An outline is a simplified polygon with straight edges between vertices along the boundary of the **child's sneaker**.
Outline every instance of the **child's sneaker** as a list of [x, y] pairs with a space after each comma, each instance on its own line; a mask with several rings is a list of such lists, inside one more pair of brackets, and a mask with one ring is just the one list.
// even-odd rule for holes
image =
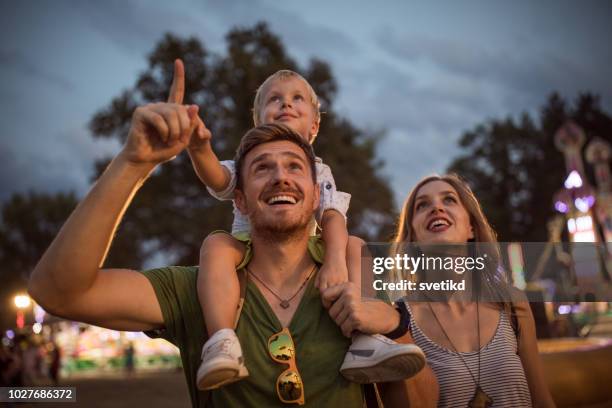
[[371, 335], [360, 334], [353, 337], [352, 343], [347, 353], [343, 364], [340, 369], [341, 374], [350, 381], [363, 384], [367, 383], [388, 382], [403, 380], [411, 377], [418, 373], [425, 365], [425, 355], [419, 347], [413, 344], [400, 344], [379, 334]]
[[233, 329], [222, 329], [213, 334], [204, 345], [202, 351], [202, 362], [197, 373], [197, 387], [202, 390], [210, 390], [241, 380], [249, 375], [248, 371], [245, 365], [239, 340]]

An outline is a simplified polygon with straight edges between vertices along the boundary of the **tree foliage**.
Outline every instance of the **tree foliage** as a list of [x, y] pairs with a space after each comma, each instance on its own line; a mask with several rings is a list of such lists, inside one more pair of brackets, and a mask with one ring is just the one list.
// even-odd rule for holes
[[[588, 93], [579, 95], [573, 105], [569, 105], [555, 92], [541, 109], [539, 122], [526, 113], [518, 119], [493, 120], [477, 126], [463, 135], [458, 143], [464, 152], [451, 163], [449, 170], [456, 172], [467, 179], [485, 210], [486, 214], [502, 241], [544, 241], [548, 239], [546, 223], [554, 215], [553, 196], [560, 189], [567, 174], [563, 154], [554, 146], [554, 134], [570, 118], [585, 130], [587, 140], [583, 148], [595, 137], [600, 137], [612, 143], [612, 117], [602, 110], [598, 97]], [[594, 185], [592, 169], [585, 163], [585, 170]]]
[[[386, 239], [393, 228], [394, 212], [392, 194], [387, 182], [379, 173], [382, 163], [375, 158], [375, 147], [379, 135], [370, 135], [334, 113], [333, 102], [338, 88], [328, 64], [318, 59], [311, 60], [307, 67], [300, 67], [286, 52], [280, 38], [271, 32], [265, 24], [261, 23], [249, 28], [232, 29], [226, 36], [227, 47], [225, 55], [214, 55], [206, 49], [204, 44], [194, 38], [183, 39], [167, 33], [149, 56], [148, 69], [141, 74], [134, 87], [117, 96], [106, 108], [99, 111], [90, 122], [90, 129], [95, 137], [114, 137], [123, 142], [127, 136], [131, 115], [136, 106], [148, 102], [165, 100], [171, 83], [173, 62], [177, 57], [184, 60], [186, 72], [186, 88], [185, 103], [199, 105], [201, 115], [213, 135], [213, 148], [221, 159], [232, 157], [242, 135], [253, 126], [251, 110], [256, 89], [271, 74], [280, 69], [290, 69], [300, 72], [310, 82], [322, 101], [323, 118], [315, 150], [332, 169], [339, 189], [352, 194], [349, 216], [349, 231], [369, 240]], [[227, 203], [220, 203], [210, 196], [196, 177], [187, 155], [183, 153], [174, 160], [161, 166], [148, 181], [137, 195], [126, 215], [118, 235], [145, 244], [133, 252], [133, 262], [140, 263], [149, 256], [161, 252], [171, 255], [178, 264], [197, 263], [199, 246], [207, 233], [220, 228], [229, 229], [231, 225], [231, 206]], [[112, 257], [121, 243], [116, 242], [106, 265], [116, 266]], [[97, 163], [98, 173], [106, 166], [107, 160]]]
[[[27, 280], [30, 273], [77, 204], [77, 200], [73, 193], [59, 193], [52, 195], [32, 192], [26, 195], [20, 194], [13, 195], [2, 207], [2, 219], [0, 225], [0, 279], [2, 283], [0, 287], [0, 310], [6, 311], [13, 310], [12, 297], [18, 292], [24, 292], [27, 285]], [[6, 327], [14, 325], [14, 316], [10, 313], [2, 313], [0, 317], [0, 327]]]
[[64, 222], [77, 204], [77, 200], [73, 193], [58, 193], [54, 195], [50, 195], [32, 192], [26, 195], [18, 194], [13, 195], [2, 207], [2, 222], [0, 226], [0, 271], [16, 271], [26, 280], [29, 274], [60, 229]]

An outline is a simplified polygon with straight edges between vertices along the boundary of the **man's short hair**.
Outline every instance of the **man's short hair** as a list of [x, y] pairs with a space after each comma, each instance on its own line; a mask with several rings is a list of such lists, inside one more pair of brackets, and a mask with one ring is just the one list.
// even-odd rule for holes
[[316, 177], [315, 156], [311, 145], [304, 140], [300, 135], [288, 127], [282, 124], [264, 124], [251, 129], [244, 135], [238, 147], [234, 158], [237, 178], [236, 189], [242, 189], [243, 185], [242, 169], [246, 155], [257, 146], [266, 143], [278, 141], [289, 141], [299, 146], [304, 152], [310, 166], [313, 183], [316, 184]]

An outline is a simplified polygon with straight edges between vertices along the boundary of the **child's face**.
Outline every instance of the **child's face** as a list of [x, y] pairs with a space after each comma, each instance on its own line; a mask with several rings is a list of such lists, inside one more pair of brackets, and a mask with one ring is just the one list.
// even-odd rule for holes
[[318, 132], [319, 126], [315, 110], [311, 102], [308, 88], [304, 81], [298, 78], [290, 77], [284, 79], [280, 79], [272, 82], [265, 91], [261, 116], [262, 124], [275, 123], [282, 123], [298, 133], [309, 143]]

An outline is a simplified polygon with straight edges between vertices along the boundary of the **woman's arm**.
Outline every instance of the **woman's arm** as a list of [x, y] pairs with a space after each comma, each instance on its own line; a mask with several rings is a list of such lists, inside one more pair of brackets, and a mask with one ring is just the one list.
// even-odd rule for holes
[[[385, 407], [400, 407], [404, 408], [423, 407], [436, 407], [439, 399], [439, 386], [433, 370], [426, 364], [423, 369], [412, 378], [402, 381], [378, 384], [381, 398]], [[414, 344], [414, 341], [409, 331], [403, 336], [394, 341], [404, 344]]]

